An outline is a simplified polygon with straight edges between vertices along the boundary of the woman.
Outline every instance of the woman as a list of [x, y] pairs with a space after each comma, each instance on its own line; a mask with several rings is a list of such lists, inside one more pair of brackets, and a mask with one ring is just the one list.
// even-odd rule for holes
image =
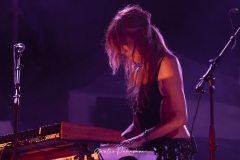
[[121, 135], [123, 140], [119, 145], [131, 148], [136, 148], [141, 146], [146, 149], [154, 150], [157, 154], [159, 159], [186, 159], [187, 155], [188, 142], [189, 138], [189, 133], [186, 127], [187, 119], [187, 111], [185, 97], [184, 93], [181, 67], [177, 59], [167, 47], [161, 34], [157, 28], [151, 24], [151, 14], [143, 10], [137, 5], [129, 5], [118, 12], [112, 20], [106, 32], [106, 41], [105, 48], [109, 58], [109, 62], [114, 75], [122, 64], [124, 68], [126, 77], [129, 102], [133, 110], [133, 122]]

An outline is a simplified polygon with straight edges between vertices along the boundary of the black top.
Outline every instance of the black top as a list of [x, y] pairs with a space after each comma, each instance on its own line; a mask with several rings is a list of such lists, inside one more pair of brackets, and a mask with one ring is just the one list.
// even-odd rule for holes
[[155, 126], [161, 122], [160, 117], [160, 104], [163, 98], [164, 98], [161, 94], [158, 87], [158, 74], [160, 69], [161, 63], [163, 58], [162, 58], [159, 63], [156, 70], [155, 71], [153, 76], [152, 79], [148, 85], [148, 100], [145, 96], [144, 100], [145, 106], [142, 106], [141, 103], [139, 107], [141, 110], [141, 112], [137, 112], [137, 115], [140, 127], [141, 132], [145, 131], [147, 129], [151, 128]]

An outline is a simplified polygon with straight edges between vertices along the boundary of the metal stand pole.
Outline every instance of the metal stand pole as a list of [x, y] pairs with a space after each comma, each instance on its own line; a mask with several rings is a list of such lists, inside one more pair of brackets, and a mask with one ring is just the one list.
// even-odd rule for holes
[[[17, 159], [16, 149], [17, 147], [18, 135], [18, 127], [20, 115], [19, 116], [20, 106], [20, 100], [21, 96], [20, 87], [21, 83], [20, 82], [20, 72], [23, 65], [20, 64], [20, 58], [22, 55], [21, 53], [24, 51], [25, 47], [22, 43], [19, 43], [13, 46], [14, 69], [14, 77], [15, 91], [15, 95], [13, 96], [14, 104], [14, 138], [12, 158], [10, 159], [15, 160]], [[17, 48], [18, 50], [18, 52], [16, 54], [15, 51]]]
[[213, 99], [214, 95], [214, 89], [215, 89], [214, 85], [215, 79], [212, 73], [211, 77], [208, 82], [209, 84], [210, 100], [210, 118], [209, 135], [209, 142], [210, 156], [210, 160], [213, 160], [214, 158], [214, 152], [217, 148], [217, 144], [214, 142], [216, 142], [215, 137], [215, 132], [214, 115], [214, 103]]

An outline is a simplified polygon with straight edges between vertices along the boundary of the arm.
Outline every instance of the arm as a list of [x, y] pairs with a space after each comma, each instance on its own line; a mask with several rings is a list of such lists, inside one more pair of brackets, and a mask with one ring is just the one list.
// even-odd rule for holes
[[161, 112], [165, 113], [161, 115], [162, 121], [161, 123], [154, 127], [149, 129], [147, 133], [149, 135], [145, 135], [142, 133], [137, 136], [122, 142], [122, 145], [128, 145], [128, 147], [139, 147], [142, 143], [146, 142], [146, 137], [152, 140], [160, 137], [165, 136], [171, 133], [187, 123], [187, 114], [185, 97], [183, 89], [183, 84], [181, 67], [176, 57], [172, 55], [166, 55], [162, 61], [158, 77], [159, 85], [159, 90], [161, 90], [163, 95], [168, 97], [165, 97], [161, 106]]
[[162, 62], [158, 77], [159, 81], [159, 82], [162, 86], [164, 94], [168, 97], [163, 101], [161, 110], [165, 112], [165, 117], [162, 117], [162, 123], [161, 123], [154, 127], [150, 129], [149, 130], [149, 134], [150, 140], [153, 139], [167, 135], [172, 132], [183, 126], [187, 123], [187, 115], [186, 102], [183, 88], [183, 84], [181, 67], [176, 57], [172, 55], [169, 55], [165, 56]]
[[138, 120], [136, 115], [133, 111], [133, 121], [131, 125], [121, 134], [122, 140], [125, 140], [133, 137], [139, 134], [140, 133], [140, 129]]

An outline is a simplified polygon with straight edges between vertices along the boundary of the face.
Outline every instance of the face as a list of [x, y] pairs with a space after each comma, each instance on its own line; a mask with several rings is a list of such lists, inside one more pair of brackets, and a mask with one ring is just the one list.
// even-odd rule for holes
[[123, 45], [121, 49], [122, 53], [132, 60], [132, 61], [136, 63], [140, 63], [141, 62], [141, 58], [139, 53], [137, 49], [136, 48], [133, 54], [133, 48], [128, 46], [129, 45]]

